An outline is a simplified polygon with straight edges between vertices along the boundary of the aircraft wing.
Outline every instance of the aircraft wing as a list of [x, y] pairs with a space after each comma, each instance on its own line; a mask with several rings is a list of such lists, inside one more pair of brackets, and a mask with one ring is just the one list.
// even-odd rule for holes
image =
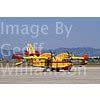
[[72, 57], [73, 60], [84, 60], [84, 57]]
[[22, 57], [27, 60], [30, 59], [47, 59], [47, 57], [40, 57], [34, 56], [36, 57], [33, 56], [29, 56], [31, 57]]

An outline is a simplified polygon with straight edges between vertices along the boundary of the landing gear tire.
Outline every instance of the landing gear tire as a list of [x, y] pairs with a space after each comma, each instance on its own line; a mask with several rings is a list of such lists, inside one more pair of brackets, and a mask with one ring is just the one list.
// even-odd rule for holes
[[61, 70], [58, 68], [55, 69], [57, 73], [58, 72]]
[[72, 72], [71, 71], [72, 66], [68, 67], [68, 72]]
[[43, 69], [43, 72], [47, 72], [47, 69]]
[[52, 68], [49, 70], [53, 72], [54, 70], [54, 68]]

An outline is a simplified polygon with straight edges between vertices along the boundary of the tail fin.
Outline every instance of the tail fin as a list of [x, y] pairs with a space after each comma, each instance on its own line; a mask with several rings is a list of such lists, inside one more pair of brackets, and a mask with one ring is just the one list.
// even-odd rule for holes
[[30, 54], [34, 54], [35, 52], [34, 48], [33, 47], [32, 43], [29, 43], [27, 50], [29, 53]]

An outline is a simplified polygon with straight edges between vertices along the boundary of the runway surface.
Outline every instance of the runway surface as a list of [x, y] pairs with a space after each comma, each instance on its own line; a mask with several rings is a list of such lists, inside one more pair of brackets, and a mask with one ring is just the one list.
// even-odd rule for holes
[[73, 67], [71, 72], [66, 72], [68, 71], [64, 72], [65, 71], [57, 72], [49, 72], [51, 71], [46, 72], [42, 72], [43, 69], [37, 68], [26, 68], [28, 69], [23, 68], [19, 69], [21, 68], [13, 68], [9, 69], [5, 68], [0, 68], [0, 84], [99, 84], [100, 82], [100, 65], [91, 65], [93, 66], [77, 67]]

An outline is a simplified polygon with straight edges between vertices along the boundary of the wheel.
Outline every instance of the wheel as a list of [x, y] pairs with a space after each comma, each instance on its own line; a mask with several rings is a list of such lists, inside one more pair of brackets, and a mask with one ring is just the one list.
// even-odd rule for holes
[[43, 72], [47, 72], [47, 69], [43, 69]]
[[53, 72], [54, 70], [54, 68], [52, 68], [49, 70]]
[[43, 72], [47, 72], [49, 68], [50, 69], [51, 68], [47, 67], [43, 70]]
[[58, 72], [61, 70], [58, 68], [55, 69], [57, 73]]
[[72, 67], [71, 65], [69, 68], [68, 66], [68, 71], [70, 72]]

